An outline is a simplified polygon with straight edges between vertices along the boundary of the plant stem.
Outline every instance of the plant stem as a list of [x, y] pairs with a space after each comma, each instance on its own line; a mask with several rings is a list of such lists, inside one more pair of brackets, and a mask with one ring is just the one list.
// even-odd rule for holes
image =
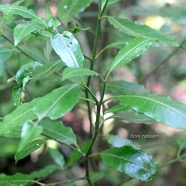
[[36, 61], [38, 60], [34, 58], [25, 52], [19, 47], [14, 45], [14, 43], [8, 38], [4, 35], [1, 35], [2, 37], [10, 43], [16, 48], [24, 55], [29, 58], [35, 61]]
[[171, 57], [175, 55], [179, 50], [181, 48], [183, 48], [183, 46], [186, 42], [186, 37], [181, 43], [178, 48], [177, 46], [166, 58], [155, 67], [153, 67], [155, 68], [139, 80], [139, 83], [142, 83], [143, 82], [158, 70], [162, 65], [167, 63]]

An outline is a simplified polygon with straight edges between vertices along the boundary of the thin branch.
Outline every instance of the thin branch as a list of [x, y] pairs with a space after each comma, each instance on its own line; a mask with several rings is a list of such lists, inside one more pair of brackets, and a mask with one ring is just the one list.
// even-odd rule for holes
[[183, 48], [183, 46], [186, 42], [186, 37], [181, 43], [178, 48], [177, 46], [166, 58], [155, 67], [152, 69], [154, 70], [152, 70], [147, 74], [139, 80], [139, 83], [142, 83], [153, 74], [163, 65], [169, 62], [169, 59], [173, 56], [178, 52], [180, 48]]

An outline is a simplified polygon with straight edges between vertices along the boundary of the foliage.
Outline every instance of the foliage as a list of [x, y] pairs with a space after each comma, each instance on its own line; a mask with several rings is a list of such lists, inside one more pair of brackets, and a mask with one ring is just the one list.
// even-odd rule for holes
[[[105, 136], [106, 144], [103, 149], [96, 147], [97, 143], [102, 142], [103, 129], [110, 119], [124, 120], [136, 124], [146, 124], [163, 123], [173, 128], [186, 130], [186, 105], [167, 96], [161, 96], [150, 92], [143, 86], [137, 83], [133, 83], [120, 79], [115, 81], [113, 77], [117, 70], [131, 64], [151, 47], [160, 47], [169, 46], [177, 49], [181, 47], [174, 37], [128, 19], [106, 15], [108, 9], [120, 2], [116, 0], [102, 0], [95, 2], [88, 0], [66, 0], [57, 4], [58, 10], [56, 18], [46, 7], [46, 17], [42, 18], [23, 1], [10, 4], [0, 4], [1, 18], [1, 40], [3, 44], [0, 49], [0, 75], [4, 83], [0, 88], [4, 91], [10, 89], [13, 102], [1, 115], [0, 128], [0, 136], [7, 138], [16, 138], [20, 139], [14, 158], [18, 162], [39, 150], [46, 149], [51, 157], [52, 163], [38, 171], [26, 174], [18, 173], [11, 175], [0, 174], [0, 181], [1, 185], [29, 185], [34, 183], [40, 185], [50, 185], [41, 181], [56, 171], [67, 171], [71, 181], [62, 178], [52, 185], [64, 184], [83, 180], [85, 185], [92, 185], [104, 177], [109, 168], [102, 168], [107, 166], [128, 176], [132, 179], [148, 182], [153, 179], [159, 169], [157, 161], [142, 148], [134, 144], [131, 140], [123, 141], [117, 136]], [[90, 28], [80, 24], [84, 10], [93, 4], [98, 6], [96, 30], [93, 39], [92, 53], [87, 55], [86, 48], [80, 38], [86, 33], [90, 35]], [[78, 134], [72, 126], [67, 126], [62, 121], [64, 116], [68, 117], [69, 113], [83, 112], [85, 115], [84, 107], [88, 119], [89, 131], [86, 139]], [[102, 22], [109, 24], [109, 28], [126, 39], [119, 41], [108, 42], [104, 47], [100, 41], [102, 35], [106, 34], [106, 28], [102, 27]], [[85, 175], [74, 178], [71, 174], [71, 168], [83, 164], [85, 171]], [[67, 157], [57, 150], [61, 145], [69, 147], [70, 153]], [[180, 147], [178, 160], [182, 158], [181, 152], [185, 147], [180, 136], [177, 141]], [[105, 54], [109, 48], [117, 52], [108, 60]], [[57, 148], [50, 148], [47, 143], [52, 140], [58, 143]], [[120, 145], [115, 146], [117, 140]]]

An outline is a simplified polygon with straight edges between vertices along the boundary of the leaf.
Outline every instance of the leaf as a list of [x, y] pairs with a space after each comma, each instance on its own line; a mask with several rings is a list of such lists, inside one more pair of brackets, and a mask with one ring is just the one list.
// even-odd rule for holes
[[5, 116], [3, 120], [0, 124], [0, 135], [3, 136], [12, 133], [18, 127], [22, 126], [25, 122], [29, 120], [33, 120], [37, 118], [43, 119], [44, 117], [48, 117], [52, 119], [57, 119], [61, 117], [71, 110], [79, 100], [79, 99], [81, 92], [79, 86], [80, 85], [74, 84], [70, 85], [67, 85], [56, 89], [51, 92], [45, 96], [33, 99], [31, 102], [23, 104], [18, 107], [11, 113]]
[[134, 123], [149, 124], [156, 123], [156, 121], [149, 117], [143, 114], [132, 112], [123, 112], [125, 113], [121, 113], [115, 114], [109, 117], [110, 118], [112, 118], [120, 120], [124, 120]]
[[107, 74], [107, 78], [114, 69], [123, 65], [124, 65], [139, 56], [149, 48], [155, 40], [155, 39], [143, 37], [138, 37], [140, 38], [135, 38], [135, 39], [131, 41], [122, 48], [115, 57], [113, 61], [113, 63], [108, 73]]
[[17, 87], [13, 87], [12, 90], [12, 98], [15, 106], [19, 106], [21, 104], [21, 100], [20, 96], [21, 98], [22, 88], [19, 86], [15, 86]]
[[135, 37], [139, 37], [143, 36], [155, 39], [155, 40], [162, 41], [175, 46], [179, 46], [178, 45], [175, 39], [172, 37], [168, 35], [162, 33], [149, 27], [145, 25], [142, 25], [138, 23], [136, 23], [126, 19], [114, 17], [109, 16], [108, 19], [108, 20], [112, 26], [113, 25], [116, 28], [120, 30], [122, 32], [128, 35]]
[[65, 64], [69, 67], [74, 67], [78, 68], [83, 67], [84, 57], [79, 44], [75, 37], [74, 38], [73, 34], [67, 31], [66, 31], [62, 33], [64, 34], [58, 34], [54, 35], [51, 39], [51, 43], [53, 48], [57, 54]]
[[59, 71], [60, 69], [61, 71], [62, 65], [62, 64], [60, 60], [53, 62], [49, 62], [45, 64], [44, 65], [34, 69], [33, 70], [32, 74], [33, 78], [40, 78], [38, 79], [44, 78], [50, 76], [54, 73]]
[[55, 165], [51, 164], [53, 165], [48, 165], [41, 169], [33, 172], [29, 175], [33, 178], [31, 179], [37, 179], [41, 180], [47, 177], [53, 173], [57, 170], [59, 169], [59, 167]]
[[106, 113], [114, 113], [121, 112], [127, 110], [128, 110], [128, 106], [127, 108], [126, 106], [122, 104], [117, 104], [119, 105], [116, 105], [106, 110]]
[[121, 102], [122, 103], [131, 108], [132, 108], [138, 112], [143, 113], [148, 116], [159, 122], [164, 123], [174, 128], [176, 128], [186, 130], [186, 105], [182, 103], [177, 102], [173, 100], [168, 97], [160, 96], [153, 94], [145, 94], [143, 95], [128, 95], [118, 96], [118, 98]]
[[73, 145], [71, 144], [77, 145], [76, 135], [74, 134], [73, 130], [69, 127], [65, 127], [63, 123], [59, 121], [53, 121], [46, 119], [48, 120], [44, 119], [46, 120], [41, 121], [40, 125], [44, 128], [42, 135], [46, 136], [47, 137], [55, 140], [61, 143], [68, 145]]
[[37, 31], [43, 30], [46, 27], [43, 27], [43, 25], [37, 23], [29, 22], [23, 22], [25, 23], [21, 23], [17, 25], [14, 29], [14, 35], [13, 33], [14, 41], [14, 45], [17, 46], [21, 40], [31, 34], [32, 32]]
[[44, 144], [46, 140], [41, 138], [42, 139], [36, 139], [27, 144], [27, 146], [23, 149], [19, 151], [17, 151], [14, 157], [16, 161], [16, 162], [24, 158], [39, 148]]
[[62, 80], [68, 79], [74, 77], [90, 76], [98, 76], [98, 73], [94, 71], [88, 69], [78, 68], [65, 68], [62, 75]]
[[42, 127], [37, 125], [33, 122], [32, 121], [28, 121], [26, 122], [25, 122], [22, 128], [21, 137], [21, 139], [17, 152], [23, 151], [22, 150], [27, 147], [27, 145], [40, 135], [43, 129]]
[[17, 174], [11, 175], [0, 174], [0, 185], [7, 186], [25, 186], [29, 184], [30, 183], [34, 183], [34, 180], [32, 180], [32, 177], [27, 174], [15, 173]]
[[27, 64], [22, 66], [21, 67], [17, 72], [16, 75], [16, 81], [19, 86], [23, 86], [23, 88], [24, 88], [26, 84], [32, 77], [32, 75], [33, 69], [37, 68], [41, 66], [42, 66], [42, 64], [38, 62], [31, 62]]
[[139, 95], [143, 94], [148, 93], [148, 90], [145, 89], [145, 87], [136, 83], [133, 83], [125, 81], [119, 80], [121, 81], [115, 81], [107, 83], [106, 89], [110, 91], [116, 95], [131, 94], [141, 94]]
[[37, 98], [32, 102], [36, 104], [35, 105], [33, 108], [34, 113], [36, 113], [39, 119], [40, 118], [48, 117], [51, 119], [57, 119], [61, 117], [71, 110], [76, 104], [79, 100], [81, 93], [79, 85], [75, 84], [70, 84], [72, 85], [67, 85], [60, 88], [54, 90], [49, 94], [41, 98], [42, 99]]
[[5, 70], [5, 63], [11, 56], [13, 52], [14, 51], [10, 48], [6, 47], [0, 47], [0, 78], [2, 76]]
[[23, 6], [19, 6], [11, 4], [10, 6], [10, 4], [6, 4], [6, 5], [1, 4], [0, 7], [0, 11], [2, 11], [4, 13], [8, 14], [12, 14], [19, 15], [25, 18], [30, 18], [28, 19], [36, 20], [42, 24], [47, 28], [48, 27], [46, 23], [40, 18], [36, 15], [34, 11]]
[[48, 149], [51, 156], [53, 160], [56, 164], [57, 165], [61, 168], [64, 168], [65, 161], [63, 156], [59, 151], [59, 150], [51, 148]]
[[179, 134], [176, 138], [176, 143], [178, 144], [179, 148], [179, 150], [183, 150], [186, 149], [186, 142], [185, 144], [186, 139], [186, 135], [184, 134]]
[[100, 153], [103, 161], [106, 165], [111, 167], [117, 170], [122, 173], [126, 174], [133, 178], [138, 179], [142, 181], [149, 181], [151, 180], [153, 175], [155, 174], [157, 169], [157, 165], [155, 161], [151, 156], [140, 150], [134, 149], [133, 147], [129, 146], [124, 146], [124, 147], [108, 149]]
[[90, 5], [91, 1], [92, 0], [63, 0], [62, 2], [61, 0], [58, 6], [58, 16], [62, 22], [66, 24], [72, 20], [73, 16], [84, 9]]

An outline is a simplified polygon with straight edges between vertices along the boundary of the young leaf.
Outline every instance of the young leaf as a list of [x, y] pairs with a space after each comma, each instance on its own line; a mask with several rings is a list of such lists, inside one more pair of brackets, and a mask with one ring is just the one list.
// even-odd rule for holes
[[54, 35], [51, 39], [51, 43], [53, 48], [57, 54], [61, 59], [68, 67], [72, 67], [81, 68], [83, 67], [84, 57], [83, 53], [82, 52], [79, 44], [75, 37], [74, 38], [73, 34], [67, 31], [66, 31], [62, 33], [64, 34], [58, 34]]
[[131, 36], [138, 37], [144, 36], [147, 37], [154, 38], [156, 40], [162, 41], [175, 46], [179, 46], [178, 45], [175, 39], [172, 37], [168, 35], [162, 33], [149, 27], [145, 25], [141, 25], [137, 23], [130, 21], [126, 19], [114, 17], [109, 16], [108, 19], [108, 20], [114, 27], [118, 29], [122, 32]]
[[37, 23], [29, 22], [24, 22], [26, 23], [21, 23], [17, 25], [14, 29], [14, 36], [13, 34], [14, 40], [14, 45], [17, 46], [21, 40], [29, 35], [33, 32], [35, 31], [39, 31], [45, 28], [43, 25]]
[[22, 128], [21, 137], [21, 139], [17, 152], [23, 151], [22, 150], [27, 147], [27, 145], [40, 135], [43, 129], [42, 127], [37, 125], [33, 122], [32, 121], [28, 121], [26, 122], [25, 122]]
[[92, 0], [62, 0], [64, 1], [60, 1], [58, 8], [58, 15], [63, 23], [67, 24], [68, 22], [72, 20], [73, 16], [79, 12], [79, 11], [84, 9], [90, 5], [91, 1]]
[[63, 155], [56, 149], [50, 148], [48, 149], [51, 156], [56, 165], [58, 165], [61, 169], [64, 168], [65, 161]]
[[155, 161], [151, 156], [140, 150], [138, 150], [130, 146], [122, 146], [124, 147], [108, 149], [100, 153], [103, 161], [106, 165], [111, 167], [121, 172], [122, 173], [126, 174], [131, 177], [137, 179], [144, 181], [150, 181], [157, 170], [157, 165]]
[[25, 186], [31, 183], [34, 183], [34, 179], [33, 181], [32, 177], [27, 174], [15, 173], [17, 174], [11, 175], [0, 174], [0, 185], [5, 186]]
[[143, 37], [138, 37], [140, 38], [135, 38], [135, 39], [131, 41], [120, 50], [116, 56], [113, 61], [113, 63], [108, 73], [107, 74], [107, 78], [114, 69], [121, 66], [126, 64], [127, 63], [131, 61], [139, 56], [149, 48], [155, 40], [155, 39]]
[[21, 103], [21, 98], [22, 88], [19, 86], [15, 86], [17, 87], [13, 87], [12, 90], [12, 98], [15, 106], [19, 106]]
[[27, 144], [27, 146], [21, 150], [16, 152], [15, 156], [14, 157], [16, 161], [16, 162], [24, 158], [39, 148], [44, 144], [46, 140], [41, 138], [42, 139], [36, 139]]
[[5, 5], [1, 4], [0, 7], [0, 11], [4, 12], [2, 13], [12, 14], [19, 15], [25, 18], [30, 18], [28, 19], [36, 20], [42, 24], [47, 28], [48, 27], [46, 23], [40, 18], [36, 15], [34, 11], [23, 6], [18, 6], [11, 4], [7, 4]]
[[65, 68], [62, 75], [62, 80], [68, 79], [74, 77], [90, 76], [98, 76], [98, 73], [94, 71], [88, 69], [78, 68]]
[[69, 127], [65, 127], [63, 123], [59, 121], [54, 121], [46, 119], [42, 121], [41, 121], [40, 125], [44, 128], [42, 135], [46, 136], [46, 137], [50, 138], [67, 145], [73, 145], [71, 144], [77, 145], [76, 135], [74, 134], [73, 130]]
[[132, 108], [138, 112], [143, 113], [148, 116], [159, 122], [164, 123], [174, 128], [176, 128], [186, 130], [186, 105], [182, 103], [177, 102], [173, 100], [168, 97], [160, 96], [153, 94], [146, 94], [142, 95], [128, 95], [118, 96], [118, 99], [125, 105], [131, 108]]
[[143, 94], [148, 93], [148, 90], [145, 89], [145, 87], [136, 83], [133, 83], [125, 81], [119, 80], [121, 81], [115, 81], [107, 83], [106, 89], [110, 91], [116, 95], [135, 94], [141, 94], [139, 95]]

